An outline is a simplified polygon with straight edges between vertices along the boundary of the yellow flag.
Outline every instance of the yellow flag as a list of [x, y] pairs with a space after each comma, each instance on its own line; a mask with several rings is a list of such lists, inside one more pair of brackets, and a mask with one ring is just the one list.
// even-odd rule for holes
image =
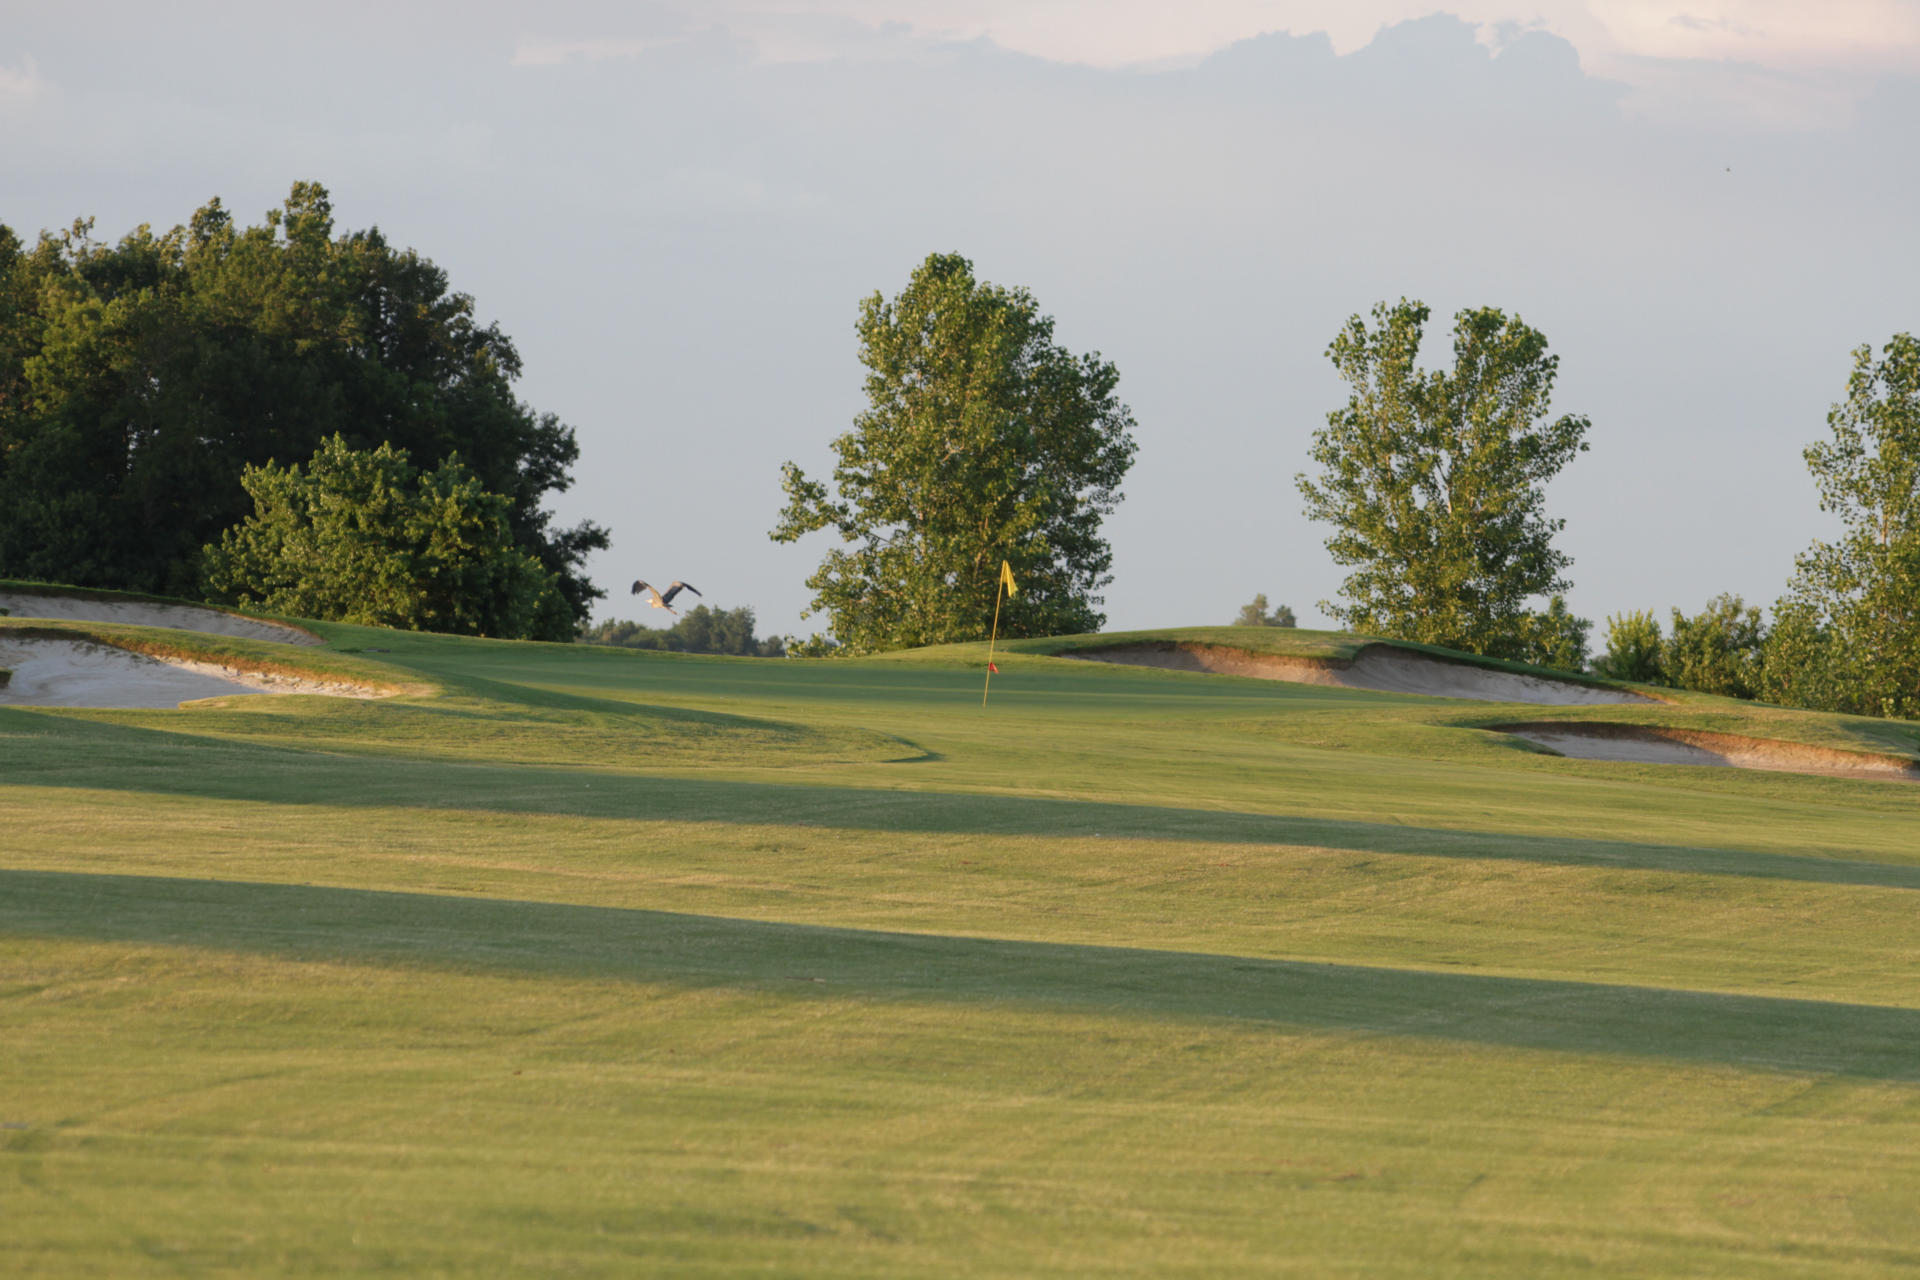
[[1000, 575], [1000, 581], [1009, 596], [1017, 594], [1017, 588], [1008, 562], [1003, 559]]

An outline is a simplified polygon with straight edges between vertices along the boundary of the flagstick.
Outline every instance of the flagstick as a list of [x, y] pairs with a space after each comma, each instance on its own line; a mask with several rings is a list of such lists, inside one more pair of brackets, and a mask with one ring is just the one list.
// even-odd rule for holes
[[986, 676], [986, 684], [983, 690], [982, 707], [986, 706], [993, 668], [992, 664], [994, 651], [994, 645], [997, 638], [997, 621], [1002, 597], [1004, 593], [1004, 578], [997, 584], [996, 601], [992, 632], [990, 636], [990, 643], [988, 665]]

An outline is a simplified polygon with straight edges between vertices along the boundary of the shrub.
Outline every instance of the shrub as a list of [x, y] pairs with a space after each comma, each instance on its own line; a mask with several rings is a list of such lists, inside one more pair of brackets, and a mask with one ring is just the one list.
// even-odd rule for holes
[[1546, 611], [1527, 614], [1517, 620], [1521, 647], [1518, 657], [1521, 661], [1577, 673], [1585, 670], [1591, 621], [1572, 615], [1562, 596], [1553, 595]]
[[1763, 643], [1758, 697], [1778, 705], [1821, 710], [1840, 710], [1849, 708], [1836, 663], [1834, 632], [1822, 622], [1818, 609], [1806, 602], [1788, 598], [1776, 603], [1773, 624]]
[[1745, 699], [1757, 698], [1760, 689], [1765, 632], [1759, 608], [1745, 605], [1740, 596], [1724, 592], [1710, 600], [1701, 613], [1690, 619], [1677, 609], [1673, 610], [1671, 632], [1662, 649], [1661, 660], [1669, 683], [1683, 689]]
[[203, 550], [203, 569], [210, 598], [300, 617], [409, 629], [512, 638], [569, 639], [573, 615], [554, 574], [516, 546], [509, 524], [510, 503], [489, 491], [453, 456], [424, 474], [409, 464], [407, 452], [388, 445], [357, 452], [336, 434], [317, 450], [308, 465], [246, 467], [241, 483], [254, 501], [255, 513]]
[[1607, 622], [1606, 652], [1592, 664], [1596, 673], [1618, 680], [1652, 684], [1666, 684], [1666, 675], [1662, 660], [1663, 637], [1659, 623], [1652, 611], [1635, 611], [1620, 615], [1608, 615]]

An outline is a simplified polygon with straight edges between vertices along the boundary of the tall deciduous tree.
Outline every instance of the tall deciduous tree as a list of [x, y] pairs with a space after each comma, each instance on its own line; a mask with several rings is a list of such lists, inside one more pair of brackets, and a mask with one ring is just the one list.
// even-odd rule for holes
[[[445, 272], [413, 251], [394, 249], [375, 229], [336, 236], [328, 192], [315, 183], [299, 183], [261, 226], [238, 228], [217, 199], [164, 235], [142, 226], [113, 246], [94, 242], [88, 220], [28, 247], [0, 227], [0, 575], [45, 577], [79, 584], [189, 594], [196, 589], [200, 547], [248, 514], [241, 472], [274, 459], [304, 459], [335, 433], [359, 450], [389, 442], [429, 468], [457, 451], [488, 491], [505, 497], [514, 542], [552, 573], [576, 618], [584, 621], [598, 593], [581, 572], [584, 556], [607, 542], [606, 532], [589, 523], [557, 530], [541, 505], [547, 494], [567, 488], [578, 450], [572, 429], [516, 400], [511, 387], [522, 366], [511, 340], [495, 325], [478, 323], [470, 296], [451, 291]], [[571, 639], [571, 622], [548, 639]]]
[[1564, 522], [1545, 516], [1544, 486], [1584, 445], [1588, 419], [1575, 415], [1547, 418], [1558, 361], [1540, 332], [1494, 308], [1463, 310], [1454, 317], [1452, 370], [1426, 372], [1415, 366], [1429, 310], [1423, 303], [1404, 300], [1372, 309], [1373, 325], [1354, 315], [1327, 352], [1353, 394], [1315, 435], [1311, 455], [1322, 473], [1296, 477], [1310, 516], [1335, 526], [1327, 545], [1337, 563], [1353, 569], [1341, 587], [1345, 604], [1320, 606], [1354, 630], [1502, 657], [1578, 666], [1587, 626], [1560, 606], [1532, 611], [1528, 600], [1565, 589], [1570, 558], [1551, 544]]
[[1792, 681], [1781, 671], [1772, 682], [1805, 700], [1863, 714], [1920, 718], [1920, 341], [1905, 333], [1893, 336], [1876, 359], [1871, 345], [1857, 349], [1845, 400], [1833, 406], [1828, 416], [1830, 439], [1810, 446], [1804, 454], [1819, 488], [1822, 509], [1840, 516], [1845, 532], [1836, 542], [1817, 542], [1797, 559], [1797, 572], [1779, 613], [1796, 649], [1795, 665], [1812, 674]]
[[839, 652], [856, 653], [987, 637], [1002, 560], [1012, 565], [1019, 592], [1002, 602], [1000, 634], [1016, 636], [1092, 631], [1104, 621], [1097, 591], [1110, 580], [1111, 552], [1099, 525], [1122, 498], [1118, 486], [1135, 456], [1132, 415], [1115, 395], [1119, 372], [1097, 354], [1075, 355], [1053, 341], [1053, 324], [1028, 292], [976, 281], [967, 258], [936, 253], [915, 270], [905, 290], [889, 301], [877, 292], [862, 303], [858, 328], [869, 406], [832, 446], [837, 456], [832, 492], [788, 462], [782, 476], [788, 502], [771, 536], [782, 543], [831, 527], [847, 546], [831, 549], [806, 584], [816, 592], [810, 609], [827, 612]]

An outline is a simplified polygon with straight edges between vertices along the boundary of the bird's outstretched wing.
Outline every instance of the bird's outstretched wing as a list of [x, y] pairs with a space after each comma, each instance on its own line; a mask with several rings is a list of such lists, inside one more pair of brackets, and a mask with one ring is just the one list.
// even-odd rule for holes
[[671, 584], [662, 597], [664, 601], [670, 604], [679, 591], [684, 589], [691, 592], [697, 596], [704, 594], [689, 584], [680, 581], [676, 581]]
[[644, 590], [651, 591], [652, 589], [649, 584], [642, 580], [635, 580], [631, 588], [630, 594], [639, 594]]
[[633, 584], [630, 594], [638, 594], [643, 591], [649, 593], [652, 598], [651, 603], [658, 607], [664, 608], [668, 607], [666, 601], [671, 598], [672, 592], [668, 592], [666, 598], [662, 597], [661, 593], [642, 580], [636, 580]]

